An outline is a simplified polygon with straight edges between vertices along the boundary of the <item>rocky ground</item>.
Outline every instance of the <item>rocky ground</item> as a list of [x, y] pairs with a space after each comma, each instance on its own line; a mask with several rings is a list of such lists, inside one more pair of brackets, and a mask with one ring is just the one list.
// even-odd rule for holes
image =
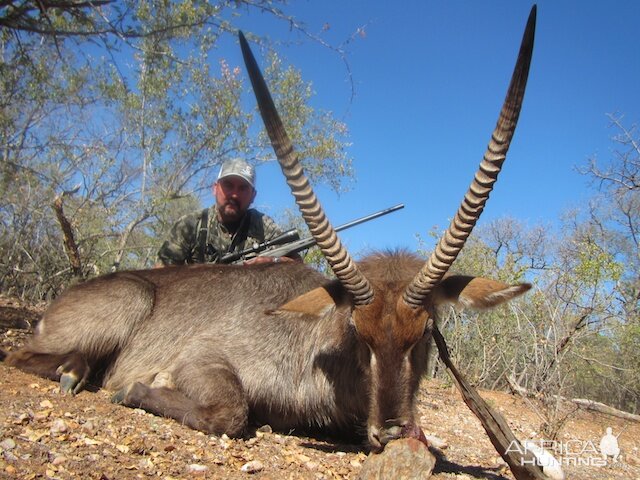
[[[184, 478], [337, 479], [355, 479], [361, 471], [369, 453], [360, 446], [337, 443], [330, 440], [298, 436], [293, 432], [272, 432], [268, 426], [263, 426], [247, 438], [237, 439], [207, 435], [187, 428], [174, 421], [109, 403], [110, 393], [105, 391], [84, 391], [74, 397], [62, 396], [56, 383], [23, 373], [0, 363], [0, 478], [34, 479], [39, 478], [61, 479], [82, 478], [106, 480], [158, 478], [167, 480]], [[447, 444], [441, 450], [431, 447], [437, 458], [433, 479], [512, 479], [511, 473], [496, 453], [479, 423], [449, 384], [427, 380], [421, 387], [418, 400], [418, 421], [426, 434], [436, 436]], [[567, 478], [582, 479], [640, 479], [640, 424], [585, 411], [576, 411], [562, 430], [560, 440], [573, 450], [562, 456]], [[502, 392], [481, 392], [487, 401], [505, 415], [516, 435], [522, 439], [536, 438], [540, 419], [534, 409], [521, 399]], [[28, 333], [26, 329], [37, 317], [38, 311], [7, 299], [0, 299], [0, 347], [8, 351], [21, 344]], [[597, 467], [597, 448], [607, 426], [613, 428], [623, 452], [622, 461]]]

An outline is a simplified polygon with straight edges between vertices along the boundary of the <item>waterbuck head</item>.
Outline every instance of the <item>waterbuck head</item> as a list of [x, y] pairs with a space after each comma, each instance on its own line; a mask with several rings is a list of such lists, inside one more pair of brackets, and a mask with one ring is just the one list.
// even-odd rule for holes
[[[308, 228], [351, 302], [351, 319], [360, 343], [366, 345], [369, 397], [368, 438], [374, 448], [383, 446], [388, 441], [415, 430], [413, 422], [413, 400], [419, 377], [424, 368], [426, 347], [437, 305], [444, 302], [459, 302], [477, 308], [490, 307], [517, 296], [530, 288], [526, 284], [511, 286], [486, 279], [448, 275], [449, 270], [481, 214], [501, 168], [515, 130], [524, 95], [533, 47], [536, 11], [534, 6], [528, 19], [516, 64], [500, 116], [478, 170], [454, 218], [426, 263], [414, 255], [404, 253], [382, 254], [356, 265], [336, 235], [307, 179], [278, 114], [261, 72], [244, 36], [240, 32], [240, 41], [245, 62], [263, 120], [278, 160]], [[298, 304], [308, 302], [316, 305], [331, 301], [331, 296], [311, 293], [308, 299], [296, 300]]]

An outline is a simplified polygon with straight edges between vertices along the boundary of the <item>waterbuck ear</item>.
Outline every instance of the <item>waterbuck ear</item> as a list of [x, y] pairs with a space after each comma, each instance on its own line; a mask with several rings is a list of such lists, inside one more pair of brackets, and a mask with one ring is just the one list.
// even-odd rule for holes
[[493, 307], [510, 300], [524, 293], [530, 289], [531, 285], [526, 283], [510, 285], [497, 281], [485, 278], [468, 276], [452, 275], [443, 280], [434, 291], [434, 304], [453, 303], [475, 309], [484, 309]]
[[349, 296], [339, 281], [333, 281], [321, 287], [316, 288], [291, 300], [278, 308], [267, 312], [270, 314], [276, 314], [284, 312], [291, 312], [319, 316], [324, 316], [337, 306], [343, 305], [350, 301]]

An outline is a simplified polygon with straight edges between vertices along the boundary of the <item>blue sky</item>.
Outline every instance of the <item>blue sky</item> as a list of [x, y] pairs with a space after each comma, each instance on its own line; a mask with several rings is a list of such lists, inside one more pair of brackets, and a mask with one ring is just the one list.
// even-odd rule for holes
[[[405, 203], [404, 210], [344, 232], [340, 235], [354, 255], [371, 248], [404, 247], [416, 249], [416, 233], [425, 234], [435, 226], [446, 228], [474, 174], [493, 130], [508, 84], [531, 3], [522, 1], [407, 1], [394, 4], [384, 1], [325, 0], [292, 2], [289, 11], [305, 23], [310, 31], [319, 33], [325, 24], [331, 27], [323, 34], [329, 42], [338, 43], [360, 28], [365, 29], [347, 47], [356, 93], [352, 101], [347, 71], [337, 55], [259, 14], [240, 19], [242, 28], [289, 44], [278, 52], [301, 71], [305, 80], [313, 82], [315, 107], [330, 110], [349, 126], [356, 178], [349, 192], [339, 195], [322, 188], [317, 192], [334, 226], [398, 203]], [[607, 163], [614, 145], [609, 138], [617, 133], [610, 125], [606, 113], [624, 114], [626, 126], [640, 122], [640, 2], [635, 0], [611, 1], [539, 1], [534, 55], [523, 110], [507, 160], [480, 223], [484, 224], [508, 215], [530, 225], [542, 223], [554, 226], [566, 209], [580, 207], [596, 192], [575, 169], [594, 157]], [[294, 208], [290, 193], [275, 163], [258, 167], [259, 194], [255, 205], [275, 217], [285, 208]], [[242, 65], [238, 45], [219, 51], [232, 65]]]

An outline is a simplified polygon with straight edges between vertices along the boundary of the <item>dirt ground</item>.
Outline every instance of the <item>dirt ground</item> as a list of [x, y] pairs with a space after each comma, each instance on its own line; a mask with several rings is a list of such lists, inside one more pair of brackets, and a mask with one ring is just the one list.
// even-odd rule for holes
[[[337, 443], [330, 440], [304, 437], [291, 432], [274, 432], [266, 425], [242, 440], [203, 434], [185, 427], [174, 421], [110, 403], [110, 391], [84, 391], [74, 397], [62, 396], [56, 383], [30, 375], [0, 364], [0, 478], [39, 479], [60, 479], [81, 478], [105, 480], [159, 478], [164, 480], [187, 478], [230, 479], [355, 479], [369, 454], [362, 446]], [[513, 479], [510, 471], [496, 453], [479, 423], [450, 385], [434, 381], [425, 381], [420, 390], [417, 404], [419, 424], [427, 435], [436, 436], [448, 445], [440, 451], [432, 448], [438, 459], [432, 479]], [[559, 454], [567, 479], [640, 479], [640, 424], [594, 413], [580, 410], [574, 413], [561, 432], [559, 445], [569, 450]], [[521, 439], [536, 439], [541, 418], [520, 398], [501, 392], [481, 392], [489, 403], [503, 413], [514, 432]], [[23, 343], [38, 312], [15, 301], [0, 298], [0, 349], [11, 350]], [[597, 449], [607, 427], [612, 427], [622, 450], [622, 459], [602, 466]]]

